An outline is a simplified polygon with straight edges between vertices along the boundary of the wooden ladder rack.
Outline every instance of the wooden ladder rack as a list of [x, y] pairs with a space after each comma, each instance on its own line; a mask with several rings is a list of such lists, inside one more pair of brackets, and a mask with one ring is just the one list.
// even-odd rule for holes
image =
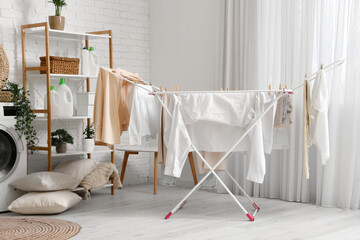
[[[48, 171], [52, 171], [52, 159], [51, 134], [51, 123], [52, 119], [51, 110], [51, 96], [50, 87], [51, 83], [50, 62], [50, 43], [49, 41], [51, 33], [55, 37], [85, 41], [86, 47], [89, 47], [89, 40], [92, 39], [103, 38], [109, 40], [109, 64], [110, 68], [113, 68], [113, 59], [112, 36], [112, 31], [110, 30], [90, 32], [88, 33], [77, 33], [53, 30], [49, 29], [49, 24], [46, 22], [24, 25], [21, 26], [22, 55], [22, 63], [23, 85], [26, 92], [27, 90], [27, 72], [32, 71], [37, 71], [41, 70], [46, 71], [46, 77], [47, 109], [33, 109], [33, 113], [42, 113], [47, 114], [46, 120], [47, 122], [47, 146], [36, 146], [32, 148], [35, 150], [47, 152], [48, 162]], [[46, 37], [45, 38], [46, 66], [34, 67], [27, 67], [26, 62], [26, 38], [27, 30], [30, 33]], [[86, 76], [86, 92], [90, 92], [90, 76]], [[115, 157], [114, 153], [115, 151], [114, 145], [111, 148], [111, 163], [115, 164]], [[111, 194], [113, 195], [115, 191], [114, 183], [114, 179], [111, 179], [112, 184], [111, 189]], [[99, 142], [94, 143], [98, 145], [106, 146], [106, 144]], [[87, 125], [90, 126], [90, 118], [87, 118]], [[91, 153], [87, 153], [88, 158], [91, 159]], [[63, 77], [66, 77], [65, 73]], [[78, 155], [79, 153], [73, 154]]]

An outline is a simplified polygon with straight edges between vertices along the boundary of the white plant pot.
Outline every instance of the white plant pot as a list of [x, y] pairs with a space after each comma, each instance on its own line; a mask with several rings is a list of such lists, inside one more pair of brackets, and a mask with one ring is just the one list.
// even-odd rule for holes
[[88, 152], [92, 152], [94, 149], [95, 143], [94, 139], [82, 139], [82, 141], [83, 151]]

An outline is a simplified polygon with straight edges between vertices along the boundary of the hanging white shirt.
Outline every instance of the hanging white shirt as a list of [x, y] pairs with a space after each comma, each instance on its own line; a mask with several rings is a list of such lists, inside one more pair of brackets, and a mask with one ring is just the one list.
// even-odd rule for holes
[[313, 115], [316, 120], [315, 124], [315, 128], [312, 141], [316, 146], [321, 153], [322, 164], [325, 165], [330, 157], [329, 135], [328, 124], [328, 95], [326, 81], [325, 73], [322, 69], [316, 77], [312, 91], [311, 107], [315, 110]]
[[[165, 174], [179, 178], [192, 142], [200, 151], [215, 152], [227, 152], [230, 148], [246, 130], [246, 127], [264, 110], [264, 104], [270, 99], [263, 93], [203, 93], [193, 93], [191, 94], [179, 94], [170, 96], [170, 101], [168, 107], [173, 116], [170, 118], [168, 114], [165, 114], [164, 125], [164, 141], [167, 148], [167, 152]], [[234, 151], [239, 151], [250, 150], [250, 162], [247, 179], [262, 184], [265, 173], [265, 161], [262, 122], [258, 121], [254, 128], [244, 139]], [[272, 124], [265, 124], [271, 126], [272, 129]]]
[[158, 105], [154, 96], [149, 94], [152, 90], [151, 86], [141, 85], [150, 91], [146, 91], [145, 89], [137, 87], [133, 87], [127, 98], [127, 105], [130, 113], [130, 117], [128, 130], [129, 134], [129, 145], [141, 145], [146, 142], [151, 138], [155, 138], [158, 131], [159, 112]]

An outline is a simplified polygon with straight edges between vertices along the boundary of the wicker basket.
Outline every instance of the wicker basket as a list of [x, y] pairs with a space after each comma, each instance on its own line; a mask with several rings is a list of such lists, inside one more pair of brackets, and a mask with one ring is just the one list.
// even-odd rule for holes
[[[77, 75], [79, 72], [79, 65], [80, 59], [78, 58], [70, 58], [60, 57], [50, 56], [50, 73], [59, 74], [73, 74]], [[41, 62], [40, 66], [46, 66], [46, 57], [40, 57]], [[45, 74], [47, 72], [42, 70], [40, 72], [41, 74]]]
[[11, 102], [13, 98], [13, 95], [11, 91], [7, 90], [8, 91], [4, 90], [5, 91], [1, 90], [0, 93], [0, 102]]
[[9, 65], [7, 56], [3, 48], [0, 45], [0, 90], [4, 88], [7, 82], [7, 80], [9, 73]]

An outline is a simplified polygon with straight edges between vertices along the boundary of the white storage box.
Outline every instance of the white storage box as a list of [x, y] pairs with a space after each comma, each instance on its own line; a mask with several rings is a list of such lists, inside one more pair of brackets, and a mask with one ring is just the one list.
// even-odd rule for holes
[[82, 105], [78, 105], [77, 108], [77, 116], [86, 116], [90, 118], [93, 118], [94, 112], [94, 106]]
[[94, 104], [95, 96], [95, 92], [86, 92], [82, 93], [77, 93], [77, 104], [78, 106], [82, 106], [86, 105], [93, 106]]

